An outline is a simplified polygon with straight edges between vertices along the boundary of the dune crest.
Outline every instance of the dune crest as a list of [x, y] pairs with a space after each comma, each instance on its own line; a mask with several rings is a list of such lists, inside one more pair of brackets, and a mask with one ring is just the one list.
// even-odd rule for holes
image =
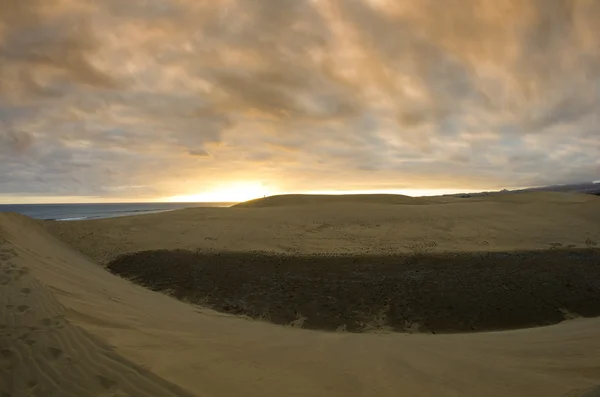
[[363, 203], [393, 205], [423, 205], [431, 203], [427, 198], [392, 194], [356, 194], [336, 195], [302, 194], [288, 194], [286, 195], [275, 195], [248, 201], [234, 205], [233, 207], [242, 208], [257, 208], [274, 207], [297, 206], [316, 205], [346, 203]]

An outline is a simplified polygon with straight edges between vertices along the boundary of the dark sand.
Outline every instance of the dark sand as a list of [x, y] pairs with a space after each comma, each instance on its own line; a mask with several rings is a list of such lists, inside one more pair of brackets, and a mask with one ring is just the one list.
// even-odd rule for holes
[[121, 256], [108, 265], [110, 271], [154, 290], [165, 292], [183, 300], [204, 305], [219, 311], [310, 329], [341, 330], [356, 332], [377, 330], [414, 331], [437, 333], [483, 331], [529, 327], [554, 324], [570, 318], [600, 315], [600, 249], [554, 249], [543, 251], [428, 254], [424, 255], [364, 256], [292, 256], [252, 253], [209, 253], [174, 250], [145, 251]]

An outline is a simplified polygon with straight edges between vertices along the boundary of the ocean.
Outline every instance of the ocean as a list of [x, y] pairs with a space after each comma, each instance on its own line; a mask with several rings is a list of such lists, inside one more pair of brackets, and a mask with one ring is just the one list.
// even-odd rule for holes
[[205, 207], [227, 207], [235, 203], [107, 203], [105, 204], [0, 204], [0, 212], [16, 212], [36, 219], [47, 220], [67, 221], [78, 220], [107, 218], [163, 212], [186, 208]]

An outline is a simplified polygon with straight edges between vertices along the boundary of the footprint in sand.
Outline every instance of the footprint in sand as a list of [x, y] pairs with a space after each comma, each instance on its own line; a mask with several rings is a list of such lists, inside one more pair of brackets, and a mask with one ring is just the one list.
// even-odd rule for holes
[[13, 366], [14, 359], [15, 353], [11, 350], [7, 349], [4, 349], [0, 350], [0, 371], [12, 370]]
[[583, 395], [582, 393], [581, 397], [600, 397], [600, 386], [598, 386], [586, 391]]
[[47, 318], [42, 318], [40, 321], [40, 325], [47, 328], [64, 328], [67, 323], [66, 319], [62, 316], [57, 316], [53, 317]]
[[32, 308], [28, 305], [19, 305], [15, 307], [14, 305], [10, 304], [8, 305], [6, 305], [5, 308], [9, 310], [15, 310], [19, 313], [24, 313], [31, 309]]
[[3, 272], [0, 276], [0, 285], [7, 285], [17, 281], [23, 276], [29, 272], [26, 268], [19, 268], [12, 264], [10, 264], [3, 268]]
[[117, 388], [118, 387], [118, 383], [111, 379], [101, 375], [97, 375], [97, 377], [102, 387], [106, 390], [110, 392], [114, 392]]
[[37, 397], [37, 396], [41, 396], [45, 394], [42, 390], [38, 390], [38, 382], [35, 380], [29, 380], [26, 384], [28, 389], [29, 389], [30, 396]]
[[568, 393], [563, 397], [600, 397], [600, 386], [597, 386], [590, 389], [573, 391], [569, 393]]
[[30, 294], [31, 293], [31, 289], [29, 288], [23, 288], [20, 290], [21, 294], [26, 296]]
[[0, 250], [0, 254], [6, 255], [12, 257], [13, 257], [17, 256], [17, 252], [12, 248], [1, 248]]
[[61, 358], [64, 354], [62, 350], [54, 347], [49, 347], [47, 350], [49, 358], [52, 360], [57, 360]]

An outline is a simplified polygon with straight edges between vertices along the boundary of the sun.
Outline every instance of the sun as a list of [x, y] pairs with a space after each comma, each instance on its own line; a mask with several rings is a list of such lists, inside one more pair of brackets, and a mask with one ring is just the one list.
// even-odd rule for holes
[[267, 187], [262, 182], [236, 182], [222, 185], [203, 192], [187, 195], [172, 196], [168, 198], [168, 202], [241, 202], [276, 194], [273, 190]]

